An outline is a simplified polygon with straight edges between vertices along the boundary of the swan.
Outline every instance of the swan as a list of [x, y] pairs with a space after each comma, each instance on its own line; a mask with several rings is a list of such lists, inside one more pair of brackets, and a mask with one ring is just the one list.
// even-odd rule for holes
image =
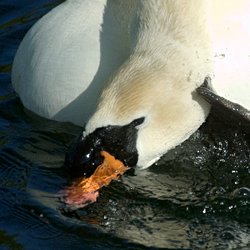
[[208, 76], [215, 92], [220, 96], [250, 109], [250, 101], [247, 94], [250, 88], [249, 56], [250, 28], [250, 19], [249, 15], [250, 5], [248, 0], [234, 0], [229, 2], [225, 0], [191, 0], [187, 1], [179, 0], [67, 0], [56, 7], [38, 21], [28, 32], [19, 46], [13, 63], [12, 74], [13, 86], [25, 107], [43, 117], [59, 121], [68, 121], [82, 126], [86, 124], [85, 129], [71, 149], [67, 162], [71, 167], [84, 174], [98, 165], [100, 161], [99, 152], [105, 149], [128, 165], [136, 165], [140, 168], [147, 168], [157, 161], [162, 155], [184, 141], [199, 128], [209, 114], [210, 104], [196, 91]]

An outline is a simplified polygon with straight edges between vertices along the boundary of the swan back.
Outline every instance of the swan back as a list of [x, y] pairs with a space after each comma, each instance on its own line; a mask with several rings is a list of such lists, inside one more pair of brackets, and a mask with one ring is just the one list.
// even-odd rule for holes
[[79, 125], [83, 125], [94, 111], [101, 91], [109, 76], [122, 64], [129, 54], [128, 21], [130, 17], [130, 13], [134, 3], [119, 1], [107, 0], [68, 0], [55, 8], [42, 18], [29, 30], [18, 49], [13, 65], [12, 74], [12, 82], [15, 89], [19, 95], [25, 107], [34, 112], [46, 118], [62, 121], [70, 121]]

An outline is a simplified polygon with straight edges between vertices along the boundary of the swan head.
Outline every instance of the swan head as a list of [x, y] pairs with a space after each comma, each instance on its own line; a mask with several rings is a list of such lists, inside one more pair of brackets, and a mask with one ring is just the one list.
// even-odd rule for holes
[[145, 118], [139, 118], [124, 126], [111, 125], [104, 127], [98, 128], [93, 132], [87, 135], [84, 131], [75, 141], [71, 146], [66, 156], [65, 161], [66, 166], [70, 171], [74, 177], [85, 176], [83, 177], [88, 177], [92, 175], [98, 166], [102, 164], [103, 158], [101, 155], [101, 151], [111, 152], [114, 157], [121, 160], [125, 166], [135, 166], [138, 160], [138, 153], [136, 147], [136, 143], [138, 128], [138, 126], [142, 124]]
[[80, 135], [77, 141], [66, 158], [66, 163], [73, 172], [80, 173], [88, 176], [92, 174], [98, 165], [102, 162], [102, 158], [99, 153], [104, 150], [115, 157], [129, 167], [147, 168], [157, 161], [162, 155], [188, 138], [204, 121], [209, 111], [209, 105], [195, 93], [196, 86], [189, 83], [189, 79], [173, 70], [169, 71], [162, 67], [162, 65], [144, 63], [144, 67], [140, 67], [143, 63], [139, 63], [136, 61], [124, 65], [111, 80], [106, 89], [102, 92], [97, 109], [86, 125], [84, 134]]

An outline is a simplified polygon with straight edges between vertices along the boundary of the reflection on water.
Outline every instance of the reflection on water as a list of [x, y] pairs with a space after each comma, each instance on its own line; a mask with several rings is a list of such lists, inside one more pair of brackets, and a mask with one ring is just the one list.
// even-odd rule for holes
[[98, 202], [86, 208], [77, 210], [68, 210], [61, 201], [60, 192], [68, 181], [67, 176], [62, 168], [65, 152], [69, 143], [79, 132], [81, 128], [68, 124], [54, 122], [39, 118], [25, 111], [13, 92], [10, 82], [10, 66], [17, 46], [25, 32], [36, 19], [60, 1], [11, 1], [7, 1], [0, 1], [0, 112], [0, 245], [5, 249], [148, 249], [170, 248], [175, 249], [250, 249], [250, 159], [249, 136], [237, 129], [222, 123], [212, 116], [204, 126], [189, 140], [167, 154], [160, 162], [150, 169], [127, 174], [120, 180], [107, 187], [102, 189]]

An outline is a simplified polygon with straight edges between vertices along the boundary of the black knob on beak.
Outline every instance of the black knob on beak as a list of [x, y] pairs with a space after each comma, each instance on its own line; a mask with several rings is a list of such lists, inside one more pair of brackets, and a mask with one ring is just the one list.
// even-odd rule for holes
[[97, 167], [103, 162], [103, 158], [100, 154], [101, 149], [100, 144], [100, 140], [97, 139], [93, 136], [86, 136], [86, 137], [82, 134], [73, 142], [68, 151], [65, 158], [65, 164], [66, 168], [72, 177], [88, 177], [92, 175]]

